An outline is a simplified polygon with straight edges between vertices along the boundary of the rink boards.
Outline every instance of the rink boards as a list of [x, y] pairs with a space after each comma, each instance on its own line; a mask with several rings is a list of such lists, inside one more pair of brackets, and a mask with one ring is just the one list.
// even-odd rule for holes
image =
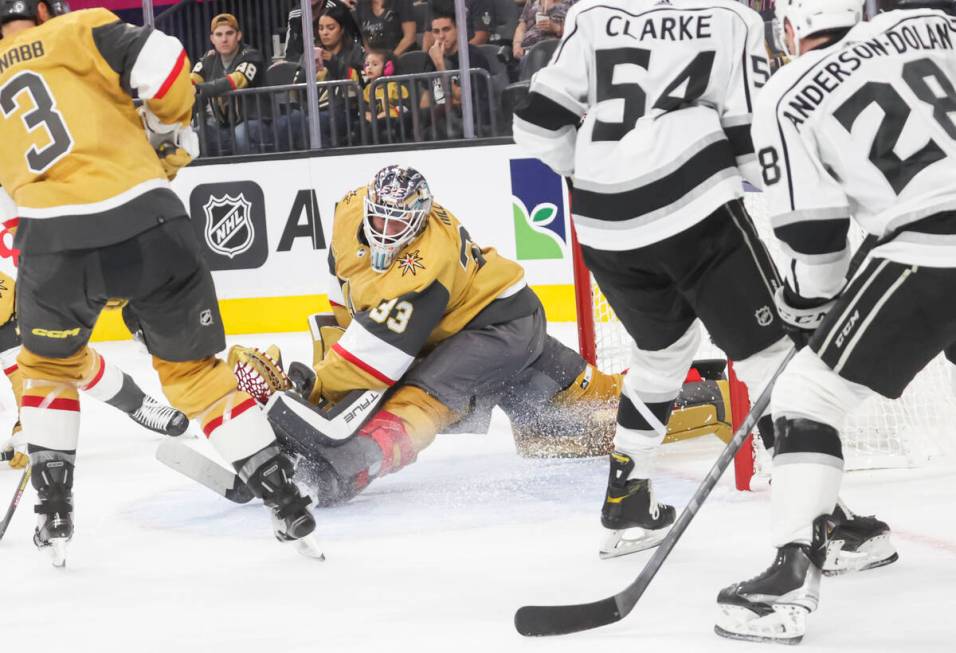
[[[528, 281], [541, 298], [551, 321], [573, 321], [575, 317], [570, 251], [570, 225], [566, 191], [562, 180], [536, 160], [526, 158], [514, 144], [467, 147], [449, 147], [409, 151], [284, 158], [236, 163], [197, 164], [182, 170], [173, 185], [188, 210], [217, 287], [227, 332], [232, 334], [305, 330], [305, 315], [328, 308], [327, 293], [329, 278], [327, 259], [335, 204], [349, 191], [366, 183], [379, 168], [393, 164], [411, 165], [424, 173], [438, 202], [456, 214], [467, 227], [474, 241], [485, 247], [490, 246], [524, 265]], [[128, 333], [116, 312], [105, 312], [93, 335], [98, 340], [128, 338]]]

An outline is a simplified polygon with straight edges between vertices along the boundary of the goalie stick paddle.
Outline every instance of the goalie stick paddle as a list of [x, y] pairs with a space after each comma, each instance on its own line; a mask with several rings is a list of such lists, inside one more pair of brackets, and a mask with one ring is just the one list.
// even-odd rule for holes
[[773, 386], [784, 369], [796, 353], [796, 349], [792, 348], [752, 407], [746, 419], [736, 432], [708, 473], [669, 532], [635, 580], [626, 588], [613, 596], [595, 602], [575, 605], [547, 606], [523, 606], [516, 612], [514, 620], [517, 631], [524, 636], [544, 636], [568, 634], [601, 627], [621, 620], [631, 612], [670, 553], [687, 528], [746, 439], [769, 404]]
[[217, 494], [235, 503], [243, 504], [252, 500], [254, 495], [247, 485], [232, 471], [215, 462], [181, 440], [168, 439], [162, 442], [156, 450], [156, 459], [176, 471], [208, 488]]
[[4, 517], [0, 525], [0, 540], [3, 537], [10, 523], [22, 497], [31, 475], [31, 468], [28, 464], [22, 475], [16, 491]]

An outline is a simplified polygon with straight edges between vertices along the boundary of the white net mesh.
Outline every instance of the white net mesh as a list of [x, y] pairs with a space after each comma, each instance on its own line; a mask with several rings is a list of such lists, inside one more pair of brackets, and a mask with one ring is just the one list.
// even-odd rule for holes
[[[956, 456], [956, 379], [951, 366], [941, 354], [917, 376], [899, 400], [893, 401], [877, 397], [864, 402], [850, 417], [842, 433], [847, 469], [865, 469], [919, 466], [942, 456]], [[630, 339], [592, 278], [591, 287], [594, 319], [596, 356], [598, 367], [605, 371], [617, 372], [628, 367]], [[745, 203], [771, 253], [778, 261], [780, 254], [770, 230], [760, 193], [748, 193]], [[722, 353], [706, 337], [697, 358], [723, 357]], [[860, 232], [853, 234], [854, 246], [863, 240]]]

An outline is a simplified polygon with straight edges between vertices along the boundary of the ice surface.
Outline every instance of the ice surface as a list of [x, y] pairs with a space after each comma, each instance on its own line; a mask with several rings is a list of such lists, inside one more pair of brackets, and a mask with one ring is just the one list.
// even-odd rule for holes
[[[512, 629], [513, 611], [522, 604], [592, 601], [613, 594], [631, 581], [651, 553], [600, 562], [598, 513], [605, 484], [605, 460], [529, 461], [516, 457], [507, 421], [499, 414], [488, 436], [444, 435], [410, 468], [377, 482], [348, 505], [318, 512], [318, 530], [328, 561], [315, 563], [272, 540], [267, 512], [258, 504], [232, 505], [153, 460], [158, 438], [114, 411], [87, 398], [85, 402], [75, 490], [77, 529], [66, 570], [56, 570], [31, 544], [33, 490], [29, 490], [0, 547], [0, 650], [219, 652], [355, 651], [608, 652], [758, 651], [757, 645], [723, 640], [713, 634], [714, 600], [721, 586], [756, 574], [770, 563], [768, 494], [738, 494], [727, 474], [633, 613], [621, 623], [596, 631], [560, 638], [525, 640]], [[956, 651], [956, 482], [956, 464], [945, 462], [926, 469], [857, 472], [847, 476], [843, 496], [857, 512], [876, 513], [892, 525], [901, 559], [896, 565], [854, 576], [825, 579], [820, 610], [810, 618], [803, 652]], [[666, 446], [660, 459], [659, 497], [682, 506], [721, 447], [716, 439]], [[97, 348], [155, 393], [159, 388], [148, 359], [128, 343], [98, 343]], [[230, 338], [248, 345], [281, 344], [286, 360], [309, 360], [310, 346], [305, 334]], [[0, 475], [0, 510], [4, 510], [20, 475], [3, 466]], [[574, 337], [567, 325], [555, 326], [560, 338]], [[4, 433], [14, 415], [0, 416]]]

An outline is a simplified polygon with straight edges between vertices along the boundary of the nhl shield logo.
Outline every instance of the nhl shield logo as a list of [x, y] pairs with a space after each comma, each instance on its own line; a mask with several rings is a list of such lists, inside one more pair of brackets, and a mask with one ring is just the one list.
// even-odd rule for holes
[[756, 311], [755, 316], [759, 325], [763, 327], [769, 326], [773, 321], [773, 313], [769, 306], [764, 306]]
[[249, 250], [255, 239], [255, 230], [251, 215], [252, 205], [241, 192], [236, 196], [227, 194], [221, 197], [211, 196], [203, 208], [206, 218], [204, 234], [207, 243], [211, 250], [231, 259]]

